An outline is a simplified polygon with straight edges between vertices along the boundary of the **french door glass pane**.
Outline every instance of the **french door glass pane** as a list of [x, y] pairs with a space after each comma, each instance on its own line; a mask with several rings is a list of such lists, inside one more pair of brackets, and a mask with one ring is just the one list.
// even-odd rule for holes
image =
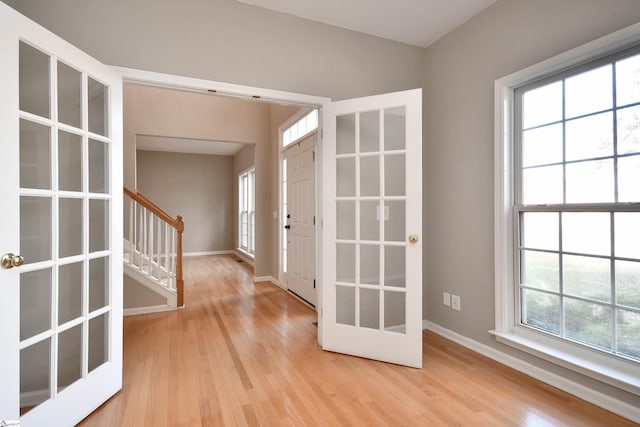
[[61, 325], [71, 320], [78, 318], [82, 313], [83, 277], [83, 262], [68, 264], [59, 266], [58, 281], [58, 324]]
[[106, 256], [101, 258], [93, 259], [89, 261], [89, 312], [105, 307], [109, 302], [109, 260]]
[[336, 164], [336, 192], [338, 197], [353, 197], [356, 195], [355, 188], [356, 183], [355, 176], [355, 158], [346, 158], [344, 159], [337, 159]]
[[78, 255], [82, 254], [82, 244], [83, 240], [82, 227], [78, 225], [83, 223], [83, 200], [78, 198], [59, 198], [59, 258]]
[[50, 368], [51, 338], [48, 338], [35, 344], [20, 350], [20, 390], [21, 402], [20, 400], [21, 413], [25, 413], [34, 407], [49, 399], [51, 395]]
[[89, 140], [89, 192], [96, 193], [108, 193], [109, 191], [108, 185], [109, 179], [108, 173], [109, 169], [109, 148], [107, 144], [93, 140]]
[[384, 324], [385, 330], [402, 334], [406, 333], [406, 292], [400, 292], [384, 291], [384, 311], [385, 315]]
[[356, 303], [355, 298], [356, 287], [338, 286], [336, 288], [336, 323], [352, 326], [356, 326], [355, 317], [356, 319], [355, 310]]
[[109, 217], [108, 204], [108, 200], [89, 200], [89, 251], [94, 252], [108, 249], [109, 225], [108, 221]]
[[82, 377], [82, 325], [78, 325], [70, 329], [60, 333], [58, 336], [58, 371], [57, 388], [59, 392]]
[[388, 218], [384, 224], [384, 240], [389, 242], [393, 241], [397, 242], [401, 242], [405, 240], [406, 232], [406, 222], [405, 201], [385, 201], [385, 213], [388, 209]]
[[565, 335], [569, 338], [611, 351], [612, 349], [612, 338], [611, 334], [612, 320], [612, 310], [610, 306], [595, 304], [569, 298], [564, 298], [565, 320]]
[[404, 246], [384, 246], [384, 286], [401, 287], [406, 287], [406, 250]]
[[406, 149], [406, 107], [397, 107], [397, 108], [384, 109], [384, 150], [386, 151]]
[[378, 156], [360, 157], [360, 197], [374, 197], [380, 195], [380, 161]]
[[22, 119], [20, 121], [20, 188], [51, 189], [51, 131], [49, 127]]
[[82, 191], [82, 136], [62, 131], [58, 131], [58, 186], [61, 191], [73, 191], [78, 192]]
[[57, 68], [58, 90], [58, 121], [78, 128], [82, 127], [81, 119], [82, 119], [81, 101], [82, 97], [82, 76], [80, 72], [61, 62], [57, 62]]
[[336, 280], [340, 282], [349, 283], [355, 283], [355, 253], [356, 245], [352, 244], [336, 244]]
[[336, 117], [336, 154], [350, 154], [355, 153], [355, 114], [350, 114], [348, 115], [340, 116]]
[[[616, 257], [625, 258], [632, 258], [640, 260], [640, 212], [616, 212], [614, 215], [615, 229], [615, 253]], [[640, 181], [637, 183], [640, 185]]]
[[405, 178], [406, 173], [405, 162], [405, 157], [404, 153], [399, 155], [385, 155], [384, 158], [385, 181], [384, 186], [384, 196], [404, 196], [406, 187]]
[[360, 288], [360, 326], [365, 328], [378, 329], [380, 328], [380, 292], [376, 289], [372, 289]]
[[88, 78], [88, 127], [90, 132], [101, 135], [107, 136], [108, 119], [107, 115], [108, 107], [108, 88], [104, 85], [91, 78]]
[[337, 239], [344, 240], [355, 240], [355, 229], [356, 225], [355, 210], [355, 201], [336, 201], [336, 216], [341, 219], [337, 224]]
[[20, 42], [19, 49], [19, 98], [20, 110], [48, 118], [50, 118], [50, 57], [42, 52], [34, 48], [23, 42]]
[[379, 274], [380, 266], [380, 245], [360, 245], [360, 283], [367, 284], [373, 284], [380, 285], [380, 280]]
[[20, 340], [24, 340], [34, 336], [51, 328], [52, 277], [52, 272], [51, 268], [40, 270], [20, 274]]
[[88, 349], [88, 371], [90, 372], [98, 367], [108, 361], [108, 351], [109, 331], [108, 314], [103, 314], [89, 320]]
[[25, 264], [43, 261], [51, 259], [51, 240], [52, 212], [51, 199], [46, 197], [36, 197], [22, 196], [20, 199], [20, 254], [25, 258]]
[[[380, 231], [379, 222], [381, 218], [380, 209], [380, 201], [360, 201], [360, 240], [377, 241], [380, 239]], [[339, 223], [342, 223], [342, 217]], [[346, 225], [341, 226], [345, 227]]]
[[379, 113], [378, 111], [360, 113], [360, 153], [369, 152], [375, 152], [380, 150]]

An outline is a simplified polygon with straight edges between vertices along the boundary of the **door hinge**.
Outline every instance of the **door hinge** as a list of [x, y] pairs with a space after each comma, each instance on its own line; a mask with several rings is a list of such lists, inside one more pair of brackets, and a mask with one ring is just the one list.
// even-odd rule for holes
[[315, 162], [315, 159], [316, 155], [315, 151], [312, 151], [312, 161]]
[[314, 214], [313, 219], [313, 224], [315, 227], [316, 223], [316, 217]]
[[316, 279], [313, 280], [313, 286], [315, 290], [316, 287]]

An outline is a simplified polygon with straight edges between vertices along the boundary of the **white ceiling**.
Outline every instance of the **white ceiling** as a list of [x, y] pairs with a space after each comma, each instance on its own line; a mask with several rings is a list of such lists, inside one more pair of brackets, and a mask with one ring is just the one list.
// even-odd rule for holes
[[428, 46], [496, 1], [497, 0], [237, 0], [242, 2], [332, 25], [357, 31], [421, 47]]
[[142, 135], [137, 135], [136, 140], [136, 150], [189, 153], [230, 156], [236, 154], [244, 145], [243, 143], [202, 140], [156, 136]]

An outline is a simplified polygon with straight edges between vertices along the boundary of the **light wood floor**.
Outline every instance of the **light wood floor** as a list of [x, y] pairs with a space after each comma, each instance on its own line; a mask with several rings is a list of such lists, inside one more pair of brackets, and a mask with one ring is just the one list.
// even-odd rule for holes
[[126, 317], [124, 325], [124, 388], [84, 421], [81, 426], [256, 426], [379, 426], [629, 426], [635, 424], [503, 366], [429, 332], [424, 332], [424, 368], [418, 370], [322, 351], [316, 343], [315, 313], [273, 284], [251, 282], [252, 272], [247, 265], [227, 256], [188, 258], [186, 264], [186, 308], [176, 312]]

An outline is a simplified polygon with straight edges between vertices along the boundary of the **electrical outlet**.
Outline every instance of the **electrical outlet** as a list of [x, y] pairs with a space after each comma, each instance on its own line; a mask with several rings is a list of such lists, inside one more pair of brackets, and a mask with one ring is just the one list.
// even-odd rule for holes
[[455, 310], [460, 311], [461, 309], [461, 303], [460, 296], [455, 295], [451, 295], [451, 307]]
[[443, 304], [446, 306], [451, 306], [451, 297], [450, 293], [446, 292], [443, 292]]

